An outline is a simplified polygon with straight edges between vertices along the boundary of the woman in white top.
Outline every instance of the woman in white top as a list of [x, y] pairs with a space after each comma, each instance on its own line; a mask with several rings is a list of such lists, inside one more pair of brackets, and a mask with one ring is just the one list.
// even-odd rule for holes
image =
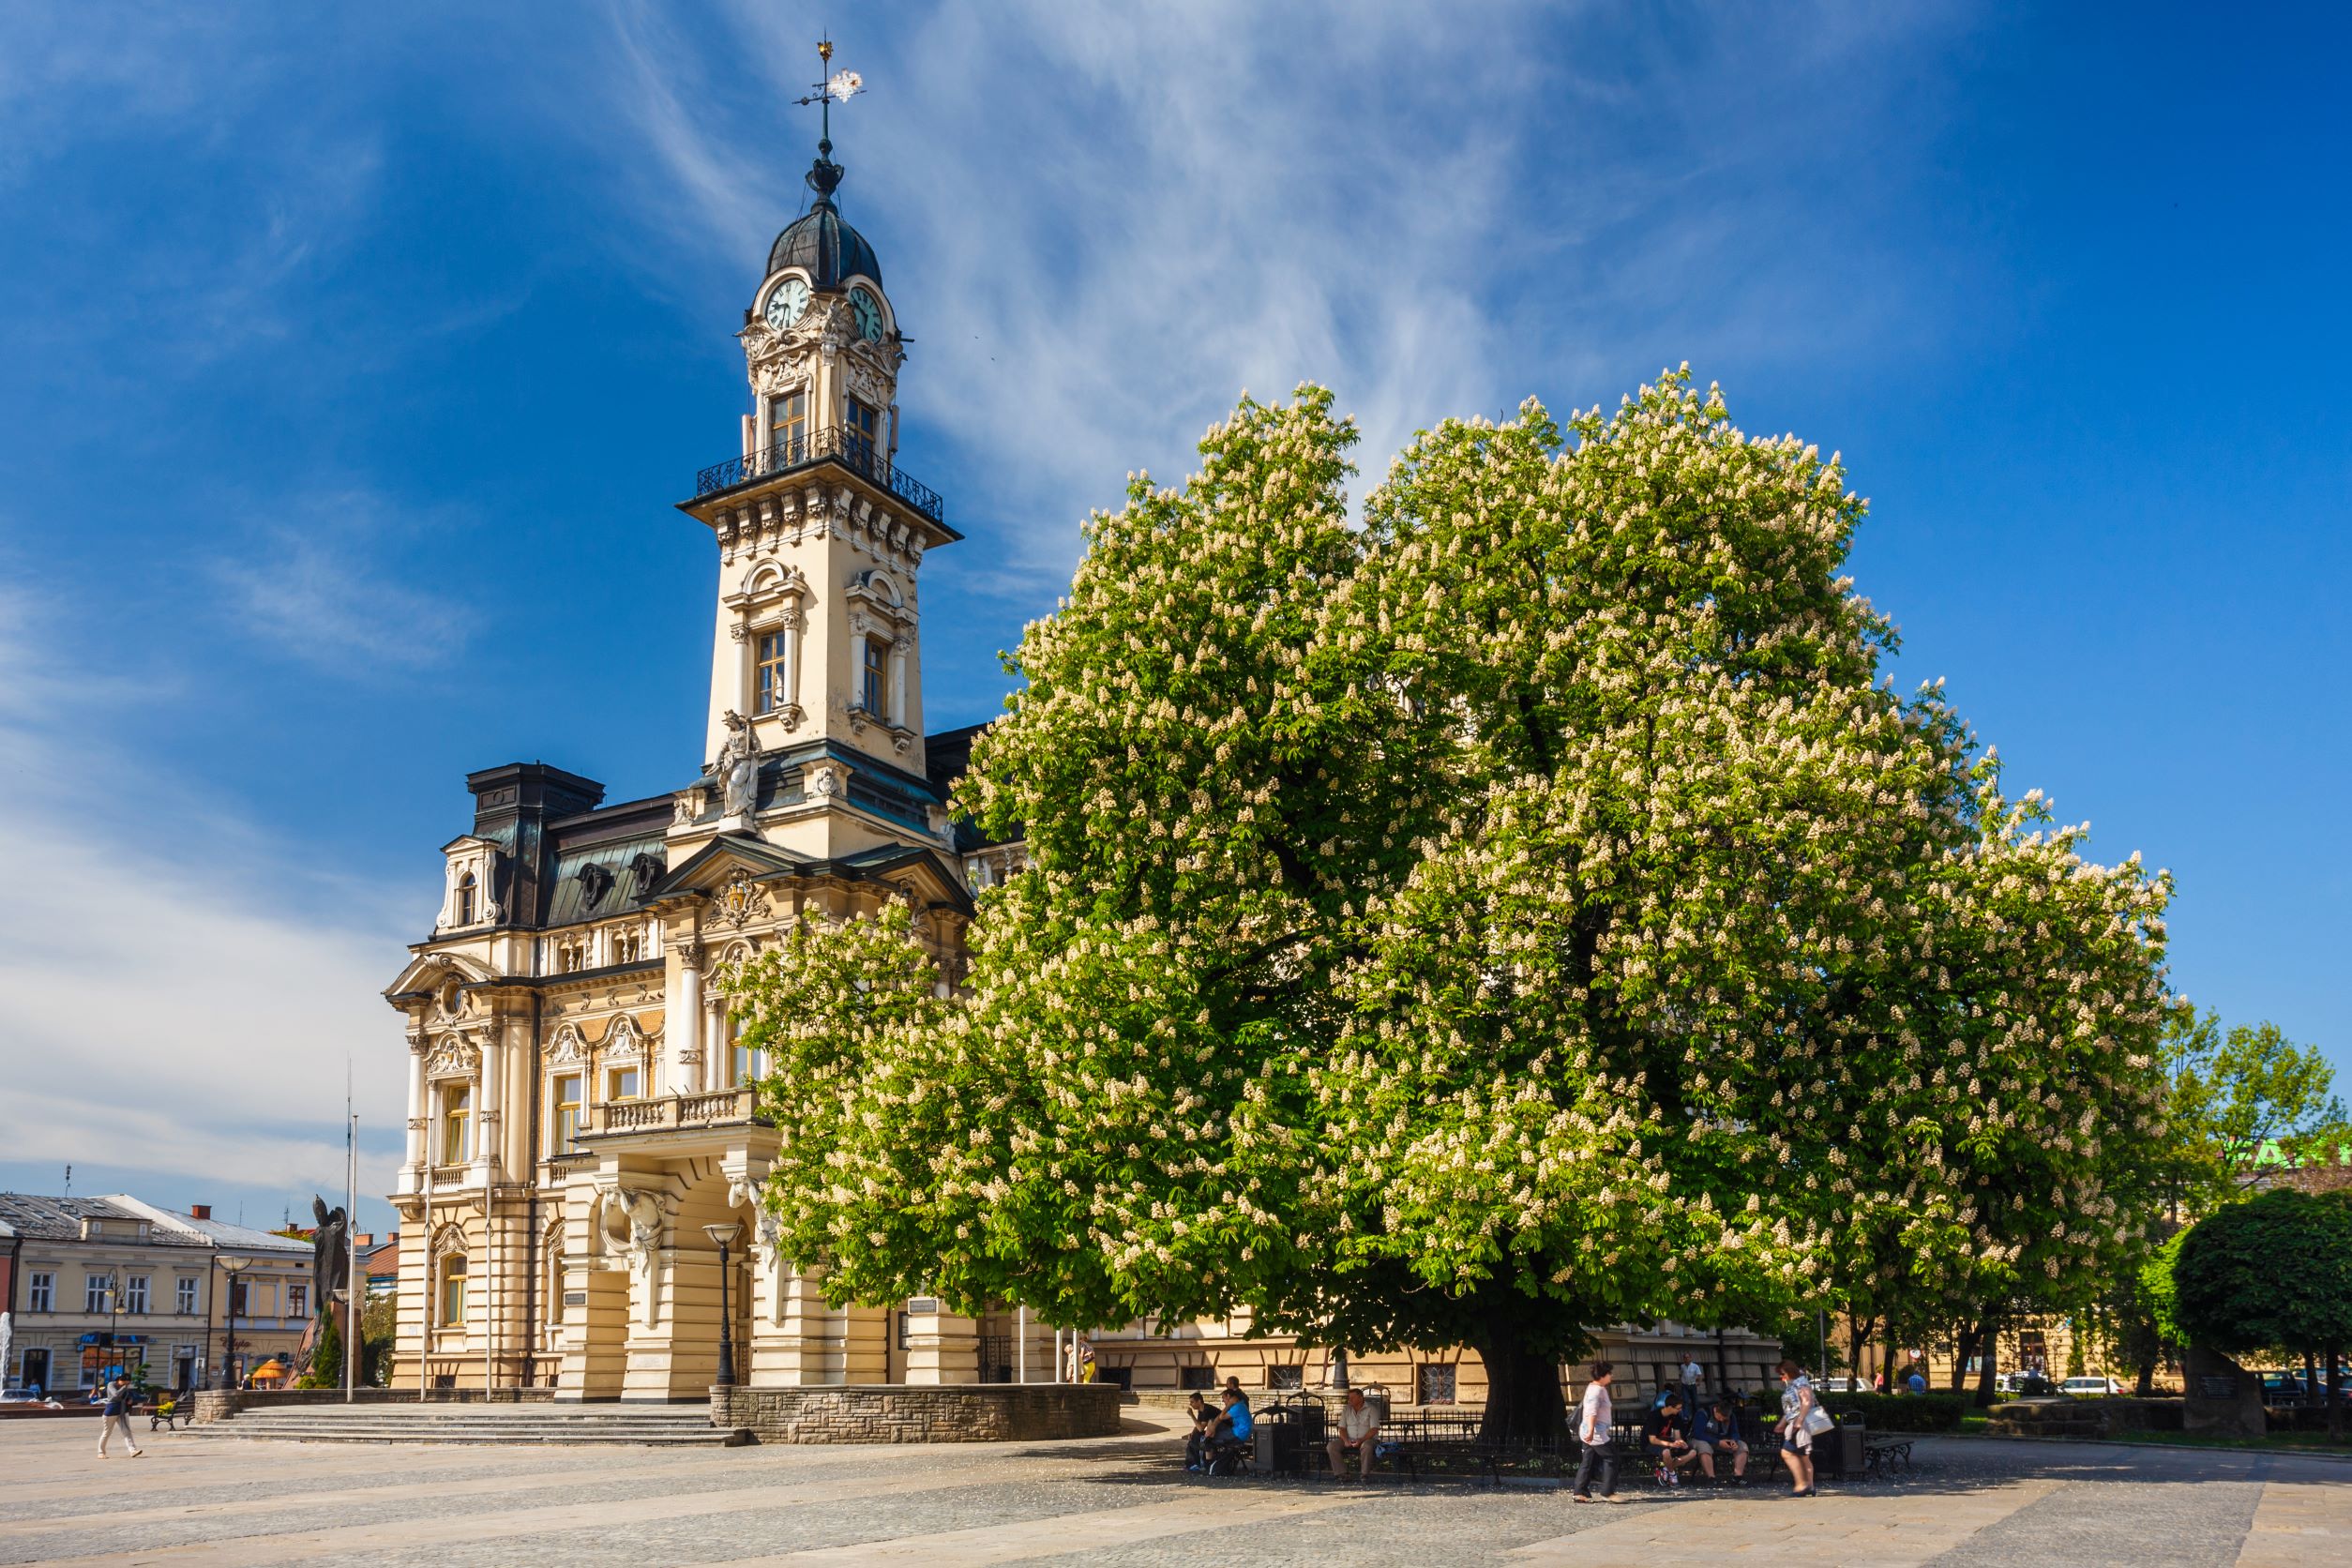
[[1810, 1380], [1792, 1360], [1784, 1360], [1778, 1364], [1783, 1385], [1781, 1420], [1779, 1424], [1780, 1455], [1791, 1473], [1793, 1496], [1809, 1497], [1816, 1495], [1812, 1448], [1813, 1436], [1806, 1420], [1818, 1404]]

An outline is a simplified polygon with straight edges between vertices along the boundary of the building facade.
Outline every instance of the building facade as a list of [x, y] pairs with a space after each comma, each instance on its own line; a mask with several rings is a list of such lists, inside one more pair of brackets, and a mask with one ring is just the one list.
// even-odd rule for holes
[[[905, 339], [873, 249], [836, 208], [842, 171], [824, 142], [807, 178], [813, 204], [776, 239], [740, 329], [750, 396], [729, 458], [701, 471], [681, 510], [709, 533], [716, 568], [703, 764], [673, 792], [610, 805], [596, 781], [535, 761], [471, 774], [472, 823], [444, 847], [444, 898], [433, 927], [384, 994], [406, 1017], [410, 1062], [406, 1157], [400, 1175], [399, 1324], [392, 1381], [416, 1387], [553, 1386], [560, 1399], [701, 1399], [717, 1375], [724, 1303], [741, 1380], [755, 1385], [1046, 1380], [1058, 1375], [1054, 1335], [1018, 1312], [964, 1319], [927, 1297], [837, 1310], [781, 1257], [755, 1199], [776, 1145], [753, 1093], [764, 1064], [735, 1042], [718, 982], [806, 917], [853, 921], [903, 900], [947, 988], [959, 982], [973, 894], [1020, 868], [1020, 845], [979, 843], [945, 808], [974, 731], [925, 732], [922, 677], [923, 567], [932, 552], [958, 541], [937, 495], [896, 466]], [[1095, 1374], [1170, 1390], [1232, 1373], [1261, 1388], [1326, 1383], [1334, 1369], [1327, 1353], [1251, 1332], [1245, 1319], [1173, 1329], [1136, 1324], [1091, 1336]], [[1452, 1353], [1359, 1364], [1401, 1398], [1475, 1399], [1484, 1389], [1477, 1358]], [[1668, 1328], [1649, 1354], [1662, 1367], [1697, 1342]], [[1741, 1336], [1733, 1362], [1744, 1368], [1771, 1348]], [[1639, 1347], [1620, 1334], [1610, 1344], [1632, 1371]]]
[[[13, 1233], [15, 1262], [5, 1302], [14, 1325], [7, 1381], [69, 1399], [118, 1374], [181, 1390], [234, 1379], [274, 1358], [290, 1364], [316, 1310], [311, 1292], [311, 1249], [299, 1242], [213, 1219], [204, 1206], [179, 1214], [123, 1194], [83, 1199], [0, 1193], [0, 1218]], [[233, 1292], [237, 1314], [233, 1345], [229, 1314]]]

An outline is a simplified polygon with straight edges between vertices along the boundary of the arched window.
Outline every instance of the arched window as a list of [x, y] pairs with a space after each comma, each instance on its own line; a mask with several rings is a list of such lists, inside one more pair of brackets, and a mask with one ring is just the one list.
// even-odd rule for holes
[[458, 884], [454, 924], [460, 927], [474, 924], [475, 916], [477, 882], [474, 872], [468, 871], [461, 876]]
[[466, 1313], [467, 1257], [462, 1253], [451, 1253], [442, 1261], [439, 1298], [439, 1325], [445, 1328], [463, 1328]]

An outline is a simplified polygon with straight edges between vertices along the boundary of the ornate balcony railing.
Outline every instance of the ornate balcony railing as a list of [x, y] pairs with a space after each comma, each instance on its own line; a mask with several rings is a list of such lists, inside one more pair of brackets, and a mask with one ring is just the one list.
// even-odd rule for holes
[[609, 1134], [671, 1130], [756, 1123], [759, 1119], [756, 1091], [746, 1087], [642, 1100], [611, 1102], [596, 1108], [595, 1131]]
[[821, 429], [740, 458], [701, 469], [697, 477], [696, 500], [749, 483], [827, 461], [838, 463], [894, 495], [934, 522], [943, 522], [943, 503], [940, 494], [893, 464], [869, 435], [850, 426]]

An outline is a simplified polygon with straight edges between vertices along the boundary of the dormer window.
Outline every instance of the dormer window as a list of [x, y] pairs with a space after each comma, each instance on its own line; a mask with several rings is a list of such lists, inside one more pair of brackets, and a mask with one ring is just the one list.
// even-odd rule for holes
[[475, 924], [478, 889], [477, 879], [470, 870], [461, 876], [458, 884], [454, 924], [460, 927]]

